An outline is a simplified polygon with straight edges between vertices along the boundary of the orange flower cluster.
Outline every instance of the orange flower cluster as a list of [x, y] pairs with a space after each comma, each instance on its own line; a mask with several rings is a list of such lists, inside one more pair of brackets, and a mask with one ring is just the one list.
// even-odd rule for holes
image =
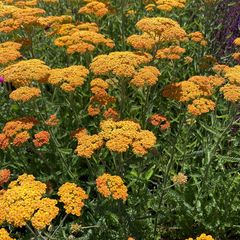
[[104, 141], [107, 148], [111, 151], [120, 153], [122, 152], [126, 152], [129, 148], [131, 146], [134, 153], [138, 155], [143, 155], [147, 154], [148, 149], [152, 148], [156, 142], [156, 138], [152, 132], [147, 130], [142, 130], [139, 124], [132, 121], [127, 120], [123, 121], [115, 121], [111, 120], [105, 120], [100, 123], [101, 132], [99, 134]]
[[188, 34], [188, 38], [189, 37], [191, 41], [196, 42], [201, 44], [199, 45], [205, 46], [207, 45], [207, 41], [205, 40], [204, 35], [200, 32], [196, 31], [198, 32], [195, 32]]
[[1, 2], [5, 3], [3, 4], [13, 5], [19, 7], [33, 7], [37, 5], [38, 1], [36, 0], [5, 0]]
[[167, 118], [159, 114], [154, 114], [149, 118], [149, 122], [154, 126], [158, 126], [159, 127], [161, 131], [167, 130], [170, 126], [170, 122], [167, 119]]
[[186, 81], [170, 84], [165, 87], [163, 91], [163, 96], [172, 99], [182, 102], [187, 102], [202, 96], [210, 96], [213, 94], [215, 86], [216, 87], [218, 87], [224, 84], [224, 80], [222, 77], [216, 76], [193, 76]]
[[25, 86], [27, 87], [22, 87], [18, 88], [10, 93], [9, 98], [15, 101], [19, 101], [26, 102], [32, 100], [32, 99], [40, 96], [41, 94], [41, 90], [39, 88], [33, 87], [29, 87]]
[[239, 37], [234, 40], [234, 44], [237, 46], [240, 46], [240, 37]]
[[0, 224], [6, 222], [13, 225], [17, 227], [21, 227], [25, 226], [28, 221], [31, 221], [33, 226], [37, 229], [41, 230], [51, 223], [51, 222], [58, 214], [59, 210], [56, 206], [57, 202], [58, 201], [47, 198], [43, 198], [43, 196], [46, 192], [46, 186], [44, 183], [35, 180], [34, 176], [25, 174], [19, 176], [17, 180], [10, 183], [7, 190], [0, 196]]
[[160, 72], [156, 67], [150, 66], [146, 66], [142, 68], [138, 70], [138, 71], [134, 76], [132, 80], [129, 82], [133, 85], [137, 87], [152, 86], [156, 84], [158, 80], [159, 74], [160, 76]]
[[137, 22], [136, 27], [143, 32], [140, 36], [135, 34], [129, 37], [128, 36], [127, 42], [132, 46], [137, 49], [142, 49], [151, 50], [157, 45], [164, 42], [177, 43], [180, 41], [186, 41], [187, 39], [187, 35], [184, 29], [180, 27], [180, 25], [175, 21], [169, 18], [160, 17], [157, 17], [153, 18], [144, 18]]
[[231, 102], [236, 102], [240, 101], [240, 87], [239, 85], [231, 84], [228, 84], [224, 85], [224, 86], [220, 88], [220, 90], [223, 94], [224, 95], [224, 99]]
[[109, 104], [115, 102], [115, 97], [110, 96], [107, 92], [106, 90], [109, 88], [109, 84], [105, 81], [100, 78], [95, 78], [97, 79], [93, 79], [90, 84], [91, 86], [91, 91], [93, 94], [93, 95], [90, 100], [90, 104], [88, 108], [88, 113], [90, 116], [94, 116], [98, 115], [101, 111], [101, 107]]
[[168, 85], [164, 87], [163, 92], [163, 96], [180, 102], [187, 102], [194, 99], [206, 94], [206, 92], [202, 91], [198, 85], [193, 82], [187, 81], [181, 81], [183, 82], [173, 83]]
[[106, 173], [101, 176], [100, 176], [96, 179], [96, 183], [98, 192], [102, 194], [106, 198], [111, 196], [113, 199], [117, 200], [119, 199], [126, 200], [128, 196], [127, 189], [127, 188], [124, 184], [122, 179], [118, 176], [113, 176], [109, 174]]
[[222, 72], [225, 78], [226, 77], [228, 81], [229, 82], [219, 89], [223, 94], [225, 100], [232, 102], [238, 102], [240, 99], [240, 76], [239, 78], [240, 70], [240, 66], [238, 65], [237, 65], [233, 67], [229, 67], [224, 65], [220, 65], [223, 70], [221, 71], [217, 71], [221, 74]]
[[159, 49], [156, 54], [156, 58], [163, 59], [177, 60], [180, 59], [182, 54], [185, 53], [186, 50], [185, 49], [180, 47], [181, 46], [172, 46], [168, 48]]
[[96, 23], [84, 22], [83, 22], [76, 25], [68, 23], [65, 24], [53, 25], [51, 29], [53, 30], [47, 35], [58, 35], [63, 36], [70, 35], [80, 30], [96, 32], [99, 32], [99, 29]]
[[212, 68], [213, 71], [219, 74], [223, 74], [226, 73], [226, 72], [229, 68], [229, 66], [222, 64], [215, 64]]
[[149, 54], [145, 53], [135, 52], [126, 51], [124, 52], [112, 52], [108, 55], [99, 55], [93, 59], [92, 63], [90, 64], [90, 68], [93, 72], [94, 74], [99, 75], [107, 75], [111, 73], [119, 77], [133, 77], [136, 73], [136, 68], [140, 66], [139, 65], [148, 63], [152, 60], [152, 56]]
[[43, 83], [46, 82], [49, 75], [49, 70], [51, 69], [47, 66], [46, 66], [44, 62], [38, 59], [32, 59], [28, 60], [24, 60], [14, 64], [8, 66], [2, 70], [0, 72], [0, 76], [3, 76], [6, 82], [11, 82], [15, 87], [30, 85], [32, 81], [35, 81]]
[[63, 23], [68, 23], [72, 22], [72, 16], [67, 15], [63, 15], [61, 16], [51, 16], [43, 17], [39, 17], [37, 21], [40, 26], [45, 27], [54, 27], [54, 25], [65, 24]]
[[103, 115], [105, 119], [109, 119], [118, 120], [119, 118], [119, 113], [115, 110], [112, 108], [110, 108], [106, 110]]
[[183, 185], [187, 183], [187, 181], [188, 177], [183, 173], [179, 172], [177, 175], [173, 176], [172, 180], [174, 184], [179, 185]]
[[193, 100], [192, 104], [189, 104], [188, 107], [188, 112], [195, 116], [198, 116], [204, 113], [206, 113], [210, 111], [214, 110], [216, 105], [212, 100], [204, 98], [201, 98]]
[[1, 169], [0, 172], [0, 187], [5, 183], [7, 183], [10, 177], [11, 172], [9, 171], [11, 170], [5, 169]]
[[91, 158], [92, 154], [93, 156], [94, 151], [102, 147], [104, 143], [101, 136], [97, 135], [98, 134], [90, 135], [89, 135], [85, 129], [79, 131], [74, 135], [77, 139], [78, 143], [78, 145], [75, 151], [77, 155], [78, 155], [85, 158]]
[[212, 101], [202, 97], [212, 96], [216, 87], [223, 85], [225, 81], [222, 77], [216, 76], [194, 76], [185, 81], [170, 84], [166, 86], [163, 91], [163, 96], [180, 102], [188, 102], [193, 100], [192, 104], [188, 105], [188, 111], [193, 115], [197, 116], [210, 111], [210, 110], [214, 110], [216, 104]]
[[156, 40], [149, 35], [150, 34], [144, 33], [141, 35], [135, 35], [137, 34], [132, 35], [127, 38], [127, 43], [133, 47], [133, 48], [141, 50], [152, 50], [154, 47], [156, 43]]
[[150, 12], [154, 11], [154, 10], [156, 7], [156, 5], [151, 3], [152, 4], [147, 4], [145, 7], [146, 11]]
[[237, 61], [240, 61], [240, 52], [237, 52], [232, 54], [232, 58]]
[[10, 121], [6, 123], [3, 129], [2, 133], [0, 133], [0, 149], [6, 149], [9, 145], [10, 141], [12, 140], [13, 145], [18, 146], [19, 146], [26, 142], [30, 137], [28, 131], [34, 127], [38, 122], [37, 120], [31, 117], [26, 117], [22, 118]]
[[0, 22], [0, 32], [8, 33], [18, 29], [21, 27], [35, 26], [38, 25], [38, 20], [39, 16], [46, 13], [45, 10], [38, 8], [24, 8], [12, 7], [8, 15], [11, 18], [8, 18]]
[[86, 193], [82, 188], [77, 186], [76, 184], [68, 182], [67, 182], [61, 186], [58, 191], [58, 196], [60, 196], [60, 202], [63, 202], [64, 206], [65, 209], [67, 214], [72, 214], [78, 216], [82, 215], [81, 214], [81, 211], [84, 206], [84, 200], [88, 199], [88, 195]]
[[9, 234], [6, 229], [2, 228], [0, 230], [0, 239], [5, 240], [17, 240], [15, 238], [11, 238]]
[[85, 6], [80, 8], [79, 11], [80, 14], [91, 14], [96, 16], [97, 17], [102, 17], [109, 13], [109, 9], [107, 8], [106, 4], [103, 3], [98, 1], [92, 1], [88, 3]]
[[233, 67], [227, 67], [229, 68], [225, 69], [225, 76], [229, 81], [231, 84], [235, 84], [240, 85], [240, 65], [237, 65]]
[[54, 42], [55, 45], [61, 47], [65, 47], [67, 48], [67, 52], [68, 54], [79, 53], [84, 53], [90, 51], [90, 52], [94, 51], [97, 45], [103, 45], [112, 48], [115, 46], [114, 42], [110, 39], [109, 38], [105, 38], [105, 36], [95, 31], [85, 30], [77, 30], [75, 29], [72, 33], [56, 38]]
[[78, 141], [78, 145], [75, 151], [78, 155], [82, 157], [89, 158], [93, 155], [94, 151], [100, 148], [105, 144], [107, 148], [111, 151], [120, 153], [125, 152], [131, 147], [133, 152], [137, 155], [141, 156], [147, 154], [148, 150], [154, 146], [156, 142], [156, 138], [152, 132], [147, 130], [142, 130], [139, 124], [132, 121], [115, 121], [112, 119], [101, 121], [100, 125], [101, 131], [97, 134], [89, 135], [85, 129], [78, 131], [75, 135]]
[[21, 57], [21, 55], [19, 51], [18, 51], [21, 47], [22, 45], [18, 43], [9, 41], [5, 42], [0, 44], [0, 64], [6, 64], [17, 59]]
[[156, 8], [162, 11], [171, 11], [175, 8], [179, 8], [181, 9], [185, 7], [186, 1], [187, 0], [154, 0], [154, 1], [156, 4], [157, 5]]
[[34, 138], [33, 142], [35, 146], [35, 147], [39, 148], [49, 143], [50, 136], [49, 132], [45, 131], [41, 131], [36, 134], [34, 136], [35, 140]]
[[67, 92], [70, 92], [75, 91], [76, 88], [83, 85], [85, 79], [89, 73], [89, 70], [83, 66], [81, 65], [74, 65], [69, 67], [60, 69], [60, 68], [53, 69], [49, 71], [48, 83], [52, 84], [53, 85], [59, 85], [61, 89]]
[[50, 115], [49, 120], [48, 118], [45, 122], [46, 125], [51, 126], [55, 126], [59, 124], [59, 120], [55, 114], [54, 115]]

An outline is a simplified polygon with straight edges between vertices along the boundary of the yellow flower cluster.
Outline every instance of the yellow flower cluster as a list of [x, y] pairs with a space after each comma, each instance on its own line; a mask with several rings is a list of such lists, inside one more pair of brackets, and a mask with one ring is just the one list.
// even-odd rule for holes
[[0, 76], [3, 76], [5, 81], [13, 83], [13, 85], [17, 87], [22, 86], [30, 85], [32, 81], [37, 81], [42, 83], [46, 82], [49, 75], [49, 70], [51, 69], [47, 66], [46, 66], [44, 62], [38, 59], [32, 59], [28, 60], [24, 60], [14, 64], [8, 66], [2, 70], [0, 72]]
[[159, 49], [156, 54], [156, 58], [163, 59], [177, 60], [180, 59], [182, 54], [185, 53], [186, 50], [185, 49], [180, 47], [181, 46], [171, 46], [171, 47]]
[[68, 54], [79, 53], [84, 53], [89, 51], [91, 52], [95, 50], [96, 45], [104, 45], [110, 48], [114, 48], [114, 43], [111, 39], [107, 38], [103, 35], [94, 31], [86, 30], [76, 30], [76, 28], [73, 32], [68, 35], [66, 35], [59, 37], [54, 40], [54, 44], [57, 46], [61, 47], [65, 47], [67, 48], [67, 52]]
[[21, 55], [19, 51], [18, 51], [21, 47], [22, 45], [18, 43], [9, 41], [5, 42], [0, 44], [0, 64], [6, 64], [17, 59], [21, 57]]
[[102, 17], [109, 13], [109, 11], [106, 5], [106, 4], [103, 3], [98, 1], [92, 1], [88, 3], [84, 6], [79, 9], [79, 13], [82, 14], [91, 14], [96, 16], [97, 17]]
[[98, 192], [102, 194], [106, 198], [111, 196], [113, 199], [117, 200], [119, 199], [126, 200], [128, 196], [127, 189], [127, 188], [124, 184], [122, 179], [118, 176], [113, 176], [109, 174], [106, 173], [101, 176], [100, 176], [96, 179], [96, 183]]
[[155, 67], [151, 66], [146, 66], [142, 68], [138, 70], [138, 71], [134, 76], [132, 80], [129, 82], [133, 85], [137, 87], [150, 86], [151, 86], [155, 85], [158, 80], [158, 76], [160, 75], [160, 71]]
[[77, 154], [78, 155], [85, 158], [91, 158], [92, 154], [93, 156], [94, 151], [102, 147], [104, 143], [102, 139], [102, 137], [97, 134], [91, 135], [89, 135], [85, 129], [78, 131], [78, 133], [74, 135], [77, 139], [78, 143], [78, 145], [75, 151]]
[[39, 88], [33, 87], [22, 87], [18, 88], [9, 94], [9, 98], [15, 101], [19, 101], [26, 102], [31, 100], [36, 97], [39, 97], [41, 94], [41, 90]]
[[192, 104], [189, 104], [188, 107], [188, 112], [195, 116], [198, 116], [204, 113], [206, 113], [210, 111], [214, 110], [216, 105], [212, 100], [204, 98], [201, 98], [193, 100]]
[[132, 121], [127, 120], [121, 121], [115, 121], [111, 120], [105, 120], [100, 123], [101, 132], [99, 134], [105, 142], [106, 147], [111, 151], [117, 152], [119, 153], [126, 152], [129, 148], [131, 146], [135, 154], [139, 155], [143, 155], [147, 154], [147, 151], [154, 146], [156, 142], [156, 138], [152, 132], [147, 130], [142, 130], [139, 124]]
[[9, 234], [6, 229], [2, 228], [0, 230], [0, 239], [3, 240], [17, 240], [12, 238], [9, 236]]
[[188, 240], [214, 240], [214, 239], [211, 235], [207, 235], [204, 233], [203, 232], [200, 236], [195, 239], [191, 238], [185, 239]]
[[99, 55], [93, 59], [92, 63], [90, 64], [90, 68], [93, 72], [94, 74], [99, 75], [107, 75], [112, 73], [113, 74], [119, 77], [133, 77], [136, 73], [136, 68], [140, 66], [139, 65], [148, 63], [152, 60], [152, 56], [149, 54], [145, 53], [135, 52], [126, 51], [124, 52], [112, 52], [108, 55]]
[[175, 8], [181, 8], [181, 9], [185, 7], [186, 1], [187, 0], [154, 0], [157, 6], [155, 7], [158, 9], [164, 11], [171, 11]]
[[23, 8], [13, 7], [12, 9], [11, 7], [10, 14], [8, 11], [8, 16], [10, 17], [0, 22], [0, 32], [8, 33], [18, 29], [21, 27], [34, 26], [38, 25], [38, 20], [39, 16], [46, 13], [45, 10], [38, 8]]
[[25, 174], [19, 176], [17, 180], [10, 183], [8, 188], [0, 197], [0, 223], [6, 222], [13, 225], [17, 227], [21, 227], [25, 226], [28, 221], [32, 221], [33, 226], [38, 229], [41, 230], [51, 223], [51, 221], [58, 215], [59, 210], [56, 206], [57, 202], [58, 201], [46, 198], [42, 198], [46, 191], [46, 186], [45, 184], [35, 180], [34, 176]]
[[60, 196], [60, 202], [63, 202], [64, 206], [65, 209], [67, 214], [72, 214], [78, 216], [82, 215], [81, 214], [81, 211], [84, 206], [84, 200], [88, 199], [88, 195], [86, 193], [82, 188], [77, 186], [76, 184], [68, 182], [67, 182], [61, 186], [58, 191], [58, 195]]
[[42, 198], [38, 203], [38, 209], [35, 213], [31, 219], [32, 224], [34, 228], [41, 230], [45, 228], [46, 226], [50, 225], [53, 219], [58, 215], [59, 211], [58, 207], [56, 207], [57, 203], [57, 200], [48, 198]]
[[60, 88], [67, 92], [71, 92], [75, 90], [78, 87], [83, 85], [85, 79], [89, 73], [89, 70], [83, 66], [81, 65], [74, 65], [69, 67], [60, 69], [59, 68], [50, 70], [49, 72], [48, 83], [53, 84], [51, 85], [56, 85], [60, 86]]
[[90, 84], [91, 86], [91, 91], [94, 95], [92, 96], [90, 100], [90, 104], [88, 108], [88, 114], [91, 116], [95, 116], [99, 114], [101, 110], [101, 106], [105, 106], [111, 103], [115, 102], [115, 97], [113, 97], [108, 94], [106, 90], [108, 89], [109, 85], [107, 82], [100, 78], [96, 78], [92, 80]]
[[133, 152], [137, 155], [143, 155], [147, 154], [147, 151], [154, 146], [156, 142], [156, 138], [152, 132], [147, 130], [142, 130], [139, 124], [132, 121], [127, 120], [123, 121], [115, 121], [112, 119], [101, 121], [100, 125], [101, 131], [97, 134], [89, 135], [85, 129], [79, 131], [75, 136], [78, 141], [78, 145], [75, 151], [78, 155], [82, 157], [89, 158], [93, 155], [94, 151], [100, 148], [105, 144], [107, 148], [111, 151], [120, 153], [125, 152], [131, 147]]
[[132, 35], [127, 38], [127, 43], [130, 45], [134, 48], [140, 50], [149, 50], [153, 49], [156, 43], [156, 40], [153, 38], [147, 33], [143, 33], [142, 35], [135, 35], [137, 34]]

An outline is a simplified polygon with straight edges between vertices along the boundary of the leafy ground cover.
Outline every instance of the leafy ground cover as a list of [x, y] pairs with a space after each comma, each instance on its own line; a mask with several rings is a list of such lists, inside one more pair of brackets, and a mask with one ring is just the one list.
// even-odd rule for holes
[[236, 16], [230, 24], [235, 28], [227, 29], [228, 20], [220, 21], [222, 16], [227, 16], [233, 7], [238, 7], [234, 1], [194, 0], [83, 0], [5, 0], [0, 3], [0, 102], [1, 106], [0, 123], [0, 240], [20, 239], [51, 240], [72, 239], [93, 240], [230, 240], [240, 239], [240, 216], [239, 132], [240, 68], [239, 35], [236, 29]]

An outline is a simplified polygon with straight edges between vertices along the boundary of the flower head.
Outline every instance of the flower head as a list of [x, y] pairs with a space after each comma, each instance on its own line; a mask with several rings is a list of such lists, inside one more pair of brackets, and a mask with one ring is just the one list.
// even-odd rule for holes
[[88, 196], [84, 190], [80, 187], [73, 183], [66, 182], [66, 183], [61, 186], [58, 191], [58, 195], [60, 196], [60, 202], [63, 202], [64, 206], [65, 209], [67, 214], [72, 214], [78, 216], [82, 215], [81, 214], [81, 211], [84, 206], [84, 200], [88, 199]]
[[124, 184], [122, 179], [118, 176], [113, 176], [109, 174], [106, 173], [101, 176], [100, 176], [96, 179], [96, 183], [98, 192], [102, 194], [105, 197], [110, 197], [110, 195], [113, 199], [117, 200], [119, 199], [126, 200], [128, 196], [127, 189], [127, 188]]

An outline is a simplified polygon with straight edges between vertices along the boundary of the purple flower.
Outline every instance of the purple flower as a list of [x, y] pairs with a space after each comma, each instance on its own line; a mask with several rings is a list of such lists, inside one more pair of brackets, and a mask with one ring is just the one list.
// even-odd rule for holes
[[0, 76], [0, 83], [3, 83], [4, 81], [4, 77]]

